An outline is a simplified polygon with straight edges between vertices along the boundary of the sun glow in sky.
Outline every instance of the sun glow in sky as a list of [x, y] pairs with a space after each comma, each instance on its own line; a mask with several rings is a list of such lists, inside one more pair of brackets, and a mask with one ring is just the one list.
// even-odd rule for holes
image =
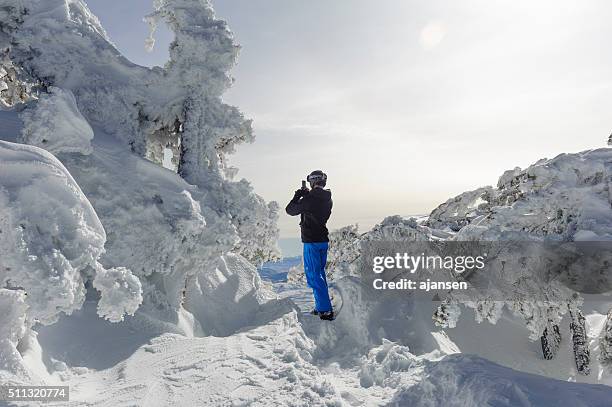
[[[256, 143], [241, 147], [231, 161], [266, 200], [277, 200], [283, 207], [309, 171], [320, 168], [328, 173], [335, 204], [330, 227], [356, 223], [368, 228], [388, 215], [429, 213], [436, 205], [461, 192], [494, 183], [504, 170], [533, 163], [540, 158], [603, 146], [612, 128], [612, 83], [609, 41], [612, 36], [612, 3], [605, 0], [570, 0], [521, 2], [501, 0], [373, 1], [357, 0], [218, 0], [214, 2], [218, 15], [227, 20], [242, 48], [238, 66], [234, 69], [235, 85], [224, 98], [254, 120]], [[143, 65], [164, 64], [171, 35], [163, 28], [157, 35], [156, 49], [149, 55], [143, 49], [148, 30], [140, 18], [151, 10], [151, 1], [89, 0], [89, 4], [121, 51], [134, 61]], [[279, 223], [283, 237], [298, 236], [297, 220], [282, 214]]]

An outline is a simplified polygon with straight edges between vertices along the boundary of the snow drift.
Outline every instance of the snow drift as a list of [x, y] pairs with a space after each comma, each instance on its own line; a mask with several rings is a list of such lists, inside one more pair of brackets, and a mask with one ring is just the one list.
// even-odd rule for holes
[[534, 375], [519, 374], [515, 371], [476, 357], [454, 355], [427, 367], [424, 380], [413, 386], [408, 386], [398, 391], [388, 405], [398, 406], [481, 406], [485, 405], [530, 407], [567, 405], [589, 407], [602, 407], [607, 405], [610, 392], [604, 386], [582, 385], [552, 380]]

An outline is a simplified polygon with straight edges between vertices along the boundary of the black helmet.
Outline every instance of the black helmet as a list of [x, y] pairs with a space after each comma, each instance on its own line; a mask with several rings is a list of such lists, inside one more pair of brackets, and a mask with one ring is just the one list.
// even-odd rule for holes
[[319, 170], [315, 170], [310, 173], [307, 177], [307, 181], [313, 186], [320, 186], [325, 187], [327, 179], [327, 176], [323, 171]]

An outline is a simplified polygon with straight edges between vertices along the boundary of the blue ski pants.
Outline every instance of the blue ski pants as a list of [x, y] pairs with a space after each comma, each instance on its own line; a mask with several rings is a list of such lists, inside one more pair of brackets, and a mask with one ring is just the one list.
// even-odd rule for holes
[[313, 291], [315, 303], [315, 310], [321, 312], [332, 311], [332, 306], [329, 295], [325, 272], [325, 267], [327, 259], [328, 246], [328, 242], [319, 242], [315, 243], [303, 243], [303, 253], [304, 267], [307, 284]]

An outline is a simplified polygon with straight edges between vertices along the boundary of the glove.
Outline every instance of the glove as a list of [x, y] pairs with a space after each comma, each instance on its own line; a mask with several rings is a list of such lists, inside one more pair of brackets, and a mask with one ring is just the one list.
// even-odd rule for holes
[[309, 192], [309, 190], [305, 189], [299, 189], [295, 191], [294, 197], [293, 199], [295, 200], [300, 198], [308, 194]]

